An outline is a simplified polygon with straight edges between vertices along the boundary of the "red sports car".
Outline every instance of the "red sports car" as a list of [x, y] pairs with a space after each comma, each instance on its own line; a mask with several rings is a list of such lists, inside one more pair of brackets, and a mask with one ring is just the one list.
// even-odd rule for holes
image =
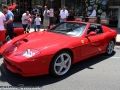
[[23, 76], [33, 76], [47, 74], [49, 73], [55, 76], [62, 76], [66, 74], [70, 69], [71, 65], [78, 62], [90, 57], [103, 53], [107, 53], [105, 54], [110, 55], [112, 54], [114, 50], [114, 46], [116, 42], [116, 38], [117, 32], [108, 27], [98, 24], [94, 24], [82, 22], [72, 21], [74, 22], [64, 22], [59, 24], [55, 26], [51, 29], [47, 31], [39, 32], [35, 32], [21, 35], [8, 42], [4, 45], [1, 48], [1, 53], [4, 58], [4, 64], [8, 69], [14, 73], [17, 73], [22, 75]]

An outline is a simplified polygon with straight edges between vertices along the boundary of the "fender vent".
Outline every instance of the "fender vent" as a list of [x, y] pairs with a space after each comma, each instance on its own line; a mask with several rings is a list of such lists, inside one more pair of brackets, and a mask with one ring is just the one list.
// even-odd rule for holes
[[28, 40], [27, 39], [23, 39], [24, 42], [28, 42]]

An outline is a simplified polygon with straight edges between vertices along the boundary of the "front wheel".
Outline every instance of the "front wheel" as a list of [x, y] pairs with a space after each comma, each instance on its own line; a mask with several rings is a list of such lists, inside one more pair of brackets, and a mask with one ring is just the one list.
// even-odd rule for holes
[[66, 74], [69, 70], [71, 66], [72, 62], [72, 57], [70, 53], [66, 51], [61, 51], [63, 52], [58, 53], [53, 59], [50, 66], [50, 73], [55, 76], [62, 76]]
[[114, 49], [114, 47], [115, 45], [113, 40], [111, 40], [108, 44], [106, 51], [106, 52], [107, 55], [111, 55], [113, 53]]

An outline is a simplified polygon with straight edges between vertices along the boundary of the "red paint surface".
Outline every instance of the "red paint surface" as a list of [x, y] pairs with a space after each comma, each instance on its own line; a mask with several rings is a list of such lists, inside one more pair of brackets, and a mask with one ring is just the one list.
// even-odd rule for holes
[[[92, 36], [86, 37], [86, 34], [90, 23], [84, 23], [88, 25], [87, 26], [84, 32], [81, 37], [74, 37], [61, 34], [54, 33], [50, 32], [36, 32], [28, 34], [24, 34], [17, 37], [12, 40], [11, 42], [7, 43], [1, 47], [1, 53], [4, 57], [4, 65], [12, 72], [20, 74], [24, 76], [31, 76], [47, 74], [49, 73], [49, 67], [51, 62], [53, 58], [56, 54], [57, 53], [62, 50], [70, 50], [73, 54], [73, 64], [90, 57], [94, 56], [98, 54], [104, 53], [106, 52], [106, 48], [110, 40], [115, 39], [117, 32], [114, 30], [109, 29], [111, 28], [105, 28], [103, 25], [104, 33]], [[29, 58], [27, 58], [21, 55], [17, 56], [18, 53], [24, 51], [28, 49], [32, 49], [39, 50], [39, 53], [33, 57]], [[15, 48], [17, 48], [16, 51], [15, 50], [14, 52]], [[25, 40], [28, 40], [26, 43]], [[21, 71], [17, 70], [20, 69]], [[78, 22], [81, 23], [83, 22]], [[10, 65], [11, 64], [13, 65]]]

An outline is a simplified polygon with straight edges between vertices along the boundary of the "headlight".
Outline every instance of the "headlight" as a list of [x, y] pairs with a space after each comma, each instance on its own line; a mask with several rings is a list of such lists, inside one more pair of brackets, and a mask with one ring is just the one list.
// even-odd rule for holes
[[27, 58], [31, 58], [41, 53], [40, 52], [40, 51], [36, 49], [28, 49], [26, 50], [18, 53], [12, 58], [23, 60]]
[[24, 56], [28, 58], [33, 57], [35, 54], [35, 52], [34, 52], [29, 49], [27, 50], [23, 53], [23, 57]]

